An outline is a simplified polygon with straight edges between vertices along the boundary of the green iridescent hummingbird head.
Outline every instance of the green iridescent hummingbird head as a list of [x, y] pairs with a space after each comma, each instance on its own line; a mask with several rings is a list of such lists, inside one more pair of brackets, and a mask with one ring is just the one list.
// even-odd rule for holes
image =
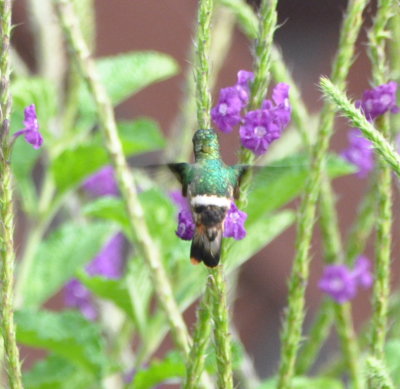
[[220, 157], [219, 148], [219, 144], [217, 135], [213, 129], [200, 129], [195, 132], [193, 139], [193, 143], [195, 158], [195, 160], [208, 159], [217, 159]]

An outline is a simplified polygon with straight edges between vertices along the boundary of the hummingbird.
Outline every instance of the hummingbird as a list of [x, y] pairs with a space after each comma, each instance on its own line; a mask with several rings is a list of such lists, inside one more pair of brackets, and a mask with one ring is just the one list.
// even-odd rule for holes
[[233, 200], [239, 198], [241, 180], [250, 166], [237, 164], [232, 166], [226, 165], [221, 159], [219, 143], [216, 132], [212, 129], [198, 129], [193, 136], [193, 147], [195, 160], [194, 164], [186, 163], [168, 163], [169, 168], [179, 180], [182, 186], [182, 196], [187, 197], [196, 227], [190, 250], [190, 259], [193, 264], [198, 264], [202, 262], [209, 267], [215, 267], [219, 264], [224, 227], [224, 222]]

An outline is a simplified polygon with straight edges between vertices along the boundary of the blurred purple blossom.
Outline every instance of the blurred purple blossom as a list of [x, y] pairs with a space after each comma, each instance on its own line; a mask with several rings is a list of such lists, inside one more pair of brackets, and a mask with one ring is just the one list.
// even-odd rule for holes
[[338, 265], [332, 265], [326, 266], [318, 285], [321, 290], [326, 293], [337, 302], [341, 304], [350, 300], [355, 297], [357, 291], [357, 287], [360, 286], [367, 288], [372, 285], [373, 279], [370, 269], [371, 265], [369, 260], [364, 256], [359, 256], [356, 262], [353, 270], [342, 264]]
[[371, 121], [389, 111], [392, 113], [399, 113], [399, 108], [396, 103], [396, 99], [397, 83], [391, 80], [389, 83], [383, 84], [371, 89], [366, 90], [363, 94], [362, 99], [356, 102], [356, 106], [362, 110], [367, 119]]
[[362, 255], [361, 255], [357, 258], [353, 272], [353, 275], [358, 285], [363, 287], [364, 288], [370, 288], [373, 282], [373, 277], [370, 270], [371, 268], [371, 264], [370, 260], [366, 257]]
[[119, 196], [119, 191], [115, 176], [114, 170], [112, 166], [105, 166], [86, 179], [82, 185], [82, 188], [89, 194], [94, 197], [109, 196]]
[[92, 293], [78, 280], [74, 278], [67, 283], [64, 288], [64, 301], [66, 306], [73, 308], [79, 309], [84, 316], [89, 320], [96, 320], [98, 316]]
[[244, 238], [247, 234], [245, 229], [244, 224], [247, 218], [247, 214], [237, 208], [236, 204], [232, 200], [231, 206], [226, 217], [224, 224], [224, 237], [232, 237], [236, 240], [240, 240]]
[[43, 143], [43, 138], [39, 130], [39, 126], [35, 106], [33, 103], [25, 108], [24, 113], [24, 119], [23, 123], [24, 125], [24, 129], [19, 131], [14, 134], [14, 139], [21, 135], [25, 135], [25, 140], [29, 143], [36, 149], [40, 148]]
[[[124, 264], [124, 238], [122, 233], [118, 233], [113, 236], [106, 244], [98, 254], [86, 267], [87, 273], [91, 276], [100, 275], [109, 279], [117, 279], [122, 276]], [[77, 279], [72, 279], [65, 285], [64, 292], [64, 300], [66, 306], [79, 309], [86, 318], [90, 320], [96, 320], [98, 315], [93, 296], [91, 292]]]
[[180, 210], [178, 214], [178, 226], [176, 232], [177, 236], [184, 240], [190, 240], [193, 238], [195, 231], [195, 225], [192, 214], [189, 204], [188, 199], [182, 195], [181, 191], [175, 191], [171, 192], [170, 196], [174, 202]]
[[194, 237], [195, 231], [195, 225], [192, 214], [190, 210], [181, 210], [178, 215], [178, 226], [175, 234], [183, 240], [190, 240]]
[[123, 273], [124, 265], [124, 235], [121, 233], [117, 233], [110, 239], [94, 259], [87, 265], [86, 269], [88, 274], [92, 276], [99, 275], [109, 279], [117, 279], [121, 277]]
[[359, 129], [353, 128], [348, 133], [349, 147], [342, 152], [342, 156], [349, 162], [355, 165], [358, 169], [357, 176], [360, 178], [365, 178], [374, 167], [375, 166], [374, 155], [372, 144], [370, 141], [363, 137], [361, 132]]
[[272, 95], [272, 100], [265, 99], [261, 109], [250, 111], [246, 114], [244, 121], [239, 131], [242, 144], [245, 148], [249, 149], [257, 155], [264, 154], [272, 142], [280, 137], [284, 129], [290, 121], [291, 117], [291, 108], [289, 102], [289, 85], [282, 83], [275, 85]]

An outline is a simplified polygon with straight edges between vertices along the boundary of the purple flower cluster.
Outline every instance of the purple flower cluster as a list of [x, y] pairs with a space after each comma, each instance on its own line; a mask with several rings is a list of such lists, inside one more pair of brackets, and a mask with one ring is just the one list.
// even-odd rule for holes
[[25, 135], [25, 140], [29, 143], [36, 149], [40, 148], [43, 143], [43, 138], [39, 130], [39, 126], [35, 106], [33, 103], [25, 108], [24, 113], [24, 119], [23, 123], [24, 125], [24, 129], [19, 131], [14, 134], [14, 139], [21, 135]]
[[[196, 228], [187, 198], [183, 197], [180, 191], [178, 192], [172, 192], [171, 197], [174, 202], [179, 208], [180, 210], [178, 214], [178, 227], [176, 231], [177, 236], [184, 240], [191, 240], [193, 239]], [[246, 231], [244, 225], [247, 215], [245, 212], [239, 210], [236, 205], [232, 202], [224, 223], [224, 237], [231, 237], [237, 240], [242, 240], [246, 235]]]
[[89, 195], [95, 198], [105, 196], [119, 196], [119, 191], [118, 186], [115, 178], [115, 174], [114, 170], [112, 166], [105, 166], [92, 175], [83, 182], [82, 187]]
[[337, 302], [341, 304], [350, 300], [355, 297], [358, 287], [368, 288], [372, 285], [373, 279], [372, 275], [370, 271], [371, 265], [370, 261], [364, 256], [359, 256], [356, 262], [353, 270], [349, 269], [346, 265], [330, 265], [325, 267], [323, 275], [318, 284], [320, 289], [327, 294]]
[[236, 85], [221, 89], [217, 105], [211, 109], [211, 117], [213, 121], [220, 130], [224, 132], [228, 132], [232, 131], [234, 126], [241, 124], [239, 131], [241, 141], [243, 146], [258, 155], [265, 153], [272, 142], [280, 137], [283, 130], [288, 124], [291, 118], [291, 108], [289, 102], [289, 86], [284, 83], [277, 84], [273, 90], [272, 95], [272, 100], [265, 99], [260, 109], [249, 111], [242, 118], [242, 110], [246, 109], [249, 102], [250, 94], [250, 84], [254, 78], [253, 73], [242, 70], [238, 72], [238, 79]]
[[[367, 90], [363, 93], [362, 99], [357, 101], [356, 105], [363, 113], [369, 121], [373, 121], [378, 117], [388, 112], [394, 113], [398, 113], [400, 110], [396, 103], [396, 99], [397, 83], [392, 81], [386, 84], [380, 85], [374, 88]], [[374, 168], [374, 155], [371, 142], [364, 138], [358, 129], [351, 129], [349, 133], [349, 147], [343, 151], [342, 156], [351, 163], [357, 166], [358, 170], [358, 177], [363, 178], [367, 176], [370, 171]]]

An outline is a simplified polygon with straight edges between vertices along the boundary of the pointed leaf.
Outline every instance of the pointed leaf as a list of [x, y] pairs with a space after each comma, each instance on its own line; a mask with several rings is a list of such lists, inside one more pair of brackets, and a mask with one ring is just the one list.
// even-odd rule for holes
[[[107, 151], [104, 147], [101, 135], [97, 134], [92, 140], [82, 143], [77, 146], [71, 147], [65, 150], [59, 155], [55, 159], [51, 167], [57, 188], [62, 192], [75, 187], [81, 183], [84, 178], [93, 173], [110, 162]], [[118, 124], [118, 129], [124, 152], [126, 156], [131, 156], [137, 154], [162, 148], [165, 144], [165, 140], [156, 122], [145, 118], [141, 118], [134, 121], [125, 121]]]
[[40, 245], [33, 262], [31, 271], [28, 279], [22, 290], [23, 300], [26, 307], [38, 307], [59, 290], [68, 280], [74, 276], [76, 271], [92, 259], [100, 250], [105, 243], [107, 238], [114, 232], [113, 226], [105, 223], [93, 223], [89, 224], [66, 224], [55, 231]]
[[[286, 204], [302, 193], [309, 174], [310, 166], [308, 156], [304, 155], [299, 155], [277, 161], [268, 166], [262, 167], [255, 172], [248, 197], [248, 206], [246, 210], [250, 219], [256, 219]], [[338, 156], [332, 155], [327, 159], [327, 172], [329, 177], [333, 178], [349, 174], [354, 172], [354, 166], [348, 163]]]
[[[292, 382], [291, 388], [296, 389], [345, 389], [345, 387], [339, 380], [332, 378], [320, 377], [316, 378], [300, 377], [295, 377]], [[274, 379], [269, 379], [259, 386], [257, 389], [275, 389], [277, 386], [277, 379], [273, 378]]]
[[181, 378], [185, 376], [186, 369], [181, 356], [177, 353], [171, 351], [162, 361], [155, 361], [150, 364], [150, 367], [145, 370], [141, 370], [133, 376], [133, 380], [129, 388], [132, 389], [149, 389], [153, 388], [158, 384], [172, 378]]
[[[175, 60], [171, 57], [162, 53], [148, 51], [150, 52], [130, 52], [114, 56], [97, 59], [96, 63], [100, 78], [102, 83], [106, 89], [113, 105], [117, 105], [135, 93], [149, 85], [166, 79], [175, 75], [178, 70], [178, 66]], [[80, 105], [81, 111], [84, 115], [95, 111], [93, 100], [86, 87], [87, 86], [83, 86], [80, 95]]]
[[107, 365], [107, 361], [104, 342], [101, 336], [101, 330], [98, 325], [85, 319], [80, 313], [73, 311], [58, 312], [25, 310], [16, 312], [17, 334], [17, 340], [21, 343], [33, 347], [42, 348], [53, 352], [84, 368], [98, 378], [102, 377]]
[[93, 376], [84, 369], [63, 358], [53, 354], [48, 357], [38, 362], [29, 370], [24, 372], [23, 375], [24, 388], [29, 389], [67, 389], [71, 388], [78, 389], [86, 389], [95, 385], [96, 381]]

